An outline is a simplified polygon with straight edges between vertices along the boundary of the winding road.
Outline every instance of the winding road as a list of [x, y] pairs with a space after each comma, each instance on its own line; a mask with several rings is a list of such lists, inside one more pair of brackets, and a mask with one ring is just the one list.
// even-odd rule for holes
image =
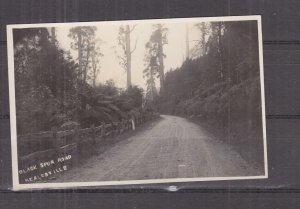
[[184, 118], [166, 115], [161, 115], [162, 119], [148, 123], [145, 127], [138, 130], [132, 136], [117, 143], [101, 154], [97, 156], [90, 158], [87, 163], [64, 174], [54, 181], [59, 182], [75, 182], [98, 181], [140, 180], [178, 178], [205, 177], [222, 177], [245, 176], [250, 176], [261, 175], [258, 171], [250, 166], [239, 154], [228, 145], [217, 140], [198, 125], [191, 122]]

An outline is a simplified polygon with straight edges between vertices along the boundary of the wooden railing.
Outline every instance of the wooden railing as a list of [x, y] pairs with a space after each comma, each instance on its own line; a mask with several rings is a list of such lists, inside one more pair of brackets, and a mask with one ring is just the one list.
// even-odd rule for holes
[[129, 130], [133, 130], [134, 126], [138, 126], [145, 122], [158, 117], [160, 115], [153, 113], [145, 113], [131, 119], [125, 120], [108, 124], [102, 123], [100, 126], [96, 127], [92, 125], [90, 128], [80, 129], [78, 127], [71, 130], [60, 131], [53, 129], [55, 130], [40, 133], [21, 135], [18, 136], [18, 157], [19, 175], [20, 183], [24, 183], [43, 182], [55, 177], [57, 173], [64, 172], [71, 169], [71, 167], [77, 165], [80, 159], [89, 157], [96, 153], [96, 147], [104, 140], [118, 135]]

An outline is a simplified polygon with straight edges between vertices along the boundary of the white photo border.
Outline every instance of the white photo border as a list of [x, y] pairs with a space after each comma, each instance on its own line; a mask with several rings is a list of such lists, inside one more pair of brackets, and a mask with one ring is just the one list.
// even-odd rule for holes
[[[265, 98], [264, 81], [263, 49], [262, 30], [261, 15], [250, 15], [248, 16], [231, 16], [209, 17], [183, 18], [157, 19], [133, 20], [108, 21], [86, 22], [60, 23], [49, 23], [27, 24], [19, 24], [7, 25], [7, 42], [8, 64], [9, 86], [10, 117], [11, 135], [12, 178], [13, 180], [12, 190], [39, 189], [58, 189], [93, 186], [109, 186], [128, 185], [149, 184], [166, 183], [189, 182], [211, 181], [232, 180], [263, 179], [268, 178], [268, 165], [267, 150], [266, 127]], [[210, 177], [188, 178], [153, 179], [145, 180], [135, 180], [113, 181], [80, 182], [58, 183], [43, 183], [19, 184], [18, 165], [17, 140], [16, 117], [15, 85], [14, 68], [14, 52], [13, 33], [13, 29], [48, 27], [85, 26], [97, 26], [101, 25], [103, 26], [123, 24], [127, 23], [130, 24], [152, 23], [152, 24], [164, 22], [165, 23], [184, 23], [188, 22], [191, 23], [200, 21], [205, 22], [216, 22], [221, 21], [225, 22], [234, 21], [257, 21], [258, 31], [259, 56], [260, 76], [261, 98], [263, 140], [264, 152], [264, 175], [258, 176], [219, 177]]]

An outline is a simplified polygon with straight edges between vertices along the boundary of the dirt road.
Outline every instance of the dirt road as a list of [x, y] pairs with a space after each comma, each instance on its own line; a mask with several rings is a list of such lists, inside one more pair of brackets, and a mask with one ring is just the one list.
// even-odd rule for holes
[[181, 117], [163, 115], [161, 120], [152, 122], [141, 131], [137, 131], [134, 135], [117, 143], [108, 150], [98, 156], [89, 159], [87, 163], [79, 168], [76, 168], [60, 177], [55, 182], [105, 181], [128, 180], [164, 179], [169, 178], [209, 177], [248, 176], [259, 175], [258, 171], [254, 169], [243, 160], [238, 153], [234, 151], [231, 147], [213, 138], [212, 136], [197, 125]]

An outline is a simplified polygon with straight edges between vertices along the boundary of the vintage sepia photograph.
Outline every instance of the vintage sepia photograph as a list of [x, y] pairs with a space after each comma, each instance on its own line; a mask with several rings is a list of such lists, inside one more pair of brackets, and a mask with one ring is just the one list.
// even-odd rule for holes
[[7, 25], [10, 100], [11, 136], [13, 179], [13, 189], [44, 188], [61, 188], [79, 186], [121, 185], [226, 180], [261, 179], [268, 177], [267, 160], [262, 41], [261, 16], [239, 16], [233, 17], [188, 18], [143, 20]]

